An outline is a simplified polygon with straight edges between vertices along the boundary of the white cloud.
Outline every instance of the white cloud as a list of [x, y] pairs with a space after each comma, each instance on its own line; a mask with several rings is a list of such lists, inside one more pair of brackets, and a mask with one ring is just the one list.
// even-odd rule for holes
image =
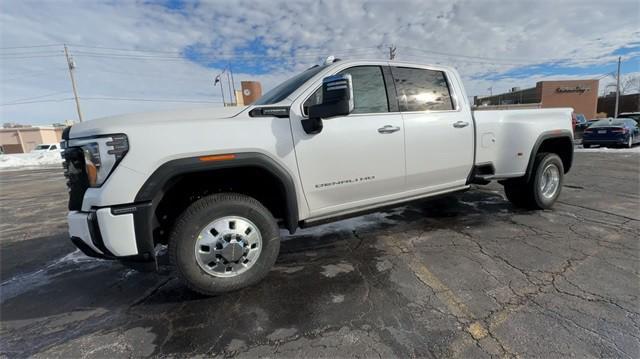
[[[204, 2], [186, 1], [184, 7], [175, 10], [147, 1], [50, 1], [3, 3], [0, 18], [2, 47], [68, 43], [76, 61], [80, 97], [113, 97], [220, 101], [220, 89], [212, 85], [213, 77], [220, 69], [208, 68], [185, 59], [149, 58], [142, 56], [172, 56], [190, 46], [197, 45], [206, 58], [234, 61], [246, 60], [226, 56], [242, 49], [244, 57], [252, 54], [245, 48], [258, 37], [268, 55], [293, 54], [279, 67], [273, 68], [274, 58], [252, 59], [270, 69], [269, 74], [253, 75], [239, 71], [243, 64], [236, 66], [235, 80], [258, 79], [266, 90], [291, 74], [316, 62], [325, 55], [332, 53], [340, 57], [386, 58], [388, 44], [397, 45], [398, 59], [454, 64], [463, 75], [470, 95], [486, 93], [486, 87], [493, 86], [495, 92], [515, 86], [532, 86], [541, 79], [581, 77], [575, 74], [531, 75], [488, 81], [477, 75], [500, 73], [526, 65], [560, 58], [565, 66], [582, 66], [587, 74], [615, 61], [614, 50], [638, 42], [640, 31], [637, 24], [640, 7], [638, 1], [484, 1], [458, 0], [436, 1], [268, 1]], [[0, 56], [0, 103], [6, 103], [59, 92], [65, 92], [36, 100], [70, 98], [71, 92], [66, 65], [60, 46], [55, 47], [3, 50]], [[0, 107], [1, 122], [50, 123], [76, 118], [73, 101], [47, 102]], [[92, 118], [115, 113], [160, 109], [195, 105], [191, 103], [139, 102], [87, 100], [81, 102], [85, 117]], [[76, 47], [72, 44], [134, 49], [152, 49], [158, 53], [137, 53]], [[139, 55], [136, 59], [94, 57], [96, 53]], [[464, 54], [465, 58], [451, 58], [438, 53]], [[50, 55], [54, 57], [18, 58]]]

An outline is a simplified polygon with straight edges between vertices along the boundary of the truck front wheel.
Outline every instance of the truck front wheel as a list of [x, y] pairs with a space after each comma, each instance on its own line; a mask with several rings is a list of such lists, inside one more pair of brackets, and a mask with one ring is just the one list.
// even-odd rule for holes
[[231, 193], [209, 195], [193, 203], [180, 217], [177, 221], [169, 241], [169, 255], [179, 277], [190, 289], [206, 295], [214, 295], [238, 289], [255, 284], [265, 277], [275, 262], [279, 252], [280, 238], [278, 226], [270, 211], [255, 199], [241, 194]]
[[564, 170], [562, 161], [558, 155], [553, 153], [538, 153], [535, 158], [532, 175], [528, 181], [524, 179], [512, 179], [504, 182], [504, 187], [507, 198], [516, 206], [531, 209], [547, 209], [551, 208], [560, 194], [563, 182]]

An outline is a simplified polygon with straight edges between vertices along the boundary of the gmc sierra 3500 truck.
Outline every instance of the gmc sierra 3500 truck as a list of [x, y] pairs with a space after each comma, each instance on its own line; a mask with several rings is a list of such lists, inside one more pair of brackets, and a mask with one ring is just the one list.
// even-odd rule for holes
[[450, 67], [383, 61], [341, 61], [329, 59], [278, 85], [255, 103], [245, 108], [218, 108], [126, 115], [89, 121], [69, 127], [63, 132], [64, 164], [70, 194], [68, 219], [71, 241], [88, 256], [120, 260], [137, 268], [156, 269], [155, 246], [168, 243], [169, 257], [179, 277], [193, 290], [211, 295], [252, 285], [265, 277], [279, 254], [280, 227], [294, 233], [296, 229], [410, 201], [469, 189], [471, 184], [485, 184], [494, 179], [503, 184], [508, 199], [517, 206], [535, 209], [551, 208], [561, 191], [564, 174], [571, 168], [573, 153], [571, 108], [522, 110], [472, 111], [458, 73]]

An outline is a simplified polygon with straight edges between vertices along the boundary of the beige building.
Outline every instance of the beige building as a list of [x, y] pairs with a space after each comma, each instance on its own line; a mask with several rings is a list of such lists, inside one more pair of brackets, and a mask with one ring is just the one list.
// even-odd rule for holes
[[53, 127], [43, 126], [41, 127], [27, 127], [5, 128], [0, 128], [0, 143], [5, 153], [25, 153], [29, 152], [39, 144], [48, 143], [60, 143], [63, 127]]

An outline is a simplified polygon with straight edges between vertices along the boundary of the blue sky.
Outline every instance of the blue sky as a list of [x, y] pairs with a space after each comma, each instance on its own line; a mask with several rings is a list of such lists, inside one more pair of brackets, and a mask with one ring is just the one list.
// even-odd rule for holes
[[[611, 74], [617, 71], [617, 58], [613, 63], [602, 62], [585, 65], [570, 65], [568, 60], [549, 62], [519, 67], [499, 73], [481, 74], [474, 78], [480, 78], [498, 81], [507, 78], [527, 78], [534, 75], [553, 76], [563, 75], [572, 76], [582, 76], [592, 78], [599, 78], [607, 74]], [[621, 71], [624, 73], [640, 71], [640, 44], [633, 43], [626, 46], [618, 48], [611, 52], [607, 58], [611, 59], [611, 56], [620, 56], [624, 57], [624, 61], [621, 66]]]
[[628, 77], [640, 74], [640, 3], [636, 0], [590, 1], [541, 1], [457, 0], [346, 1], [330, 0], [302, 1], [268, 0], [206, 1], [188, 0], [91, 0], [27, 0], [0, 4], [0, 37], [3, 49], [0, 59], [1, 122], [50, 123], [76, 118], [62, 46], [66, 42], [77, 66], [76, 73], [82, 109], [88, 119], [112, 114], [190, 106], [221, 106], [220, 86], [213, 87], [213, 78], [227, 67], [232, 68], [237, 88], [241, 80], [259, 80], [266, 91], [285, 79], [331, 55], [341, 58], [386, 59], [390, 45], [397, 46], [397, 60], [453, 65], [462, 74], [469, 96], [487, 94], [490, 86], [495, 93], [514, 87], [529, 87], [544, 79], [600, 78], [601, 90], [612, 81], [618, 55], [623, 57], [623, 73]]

